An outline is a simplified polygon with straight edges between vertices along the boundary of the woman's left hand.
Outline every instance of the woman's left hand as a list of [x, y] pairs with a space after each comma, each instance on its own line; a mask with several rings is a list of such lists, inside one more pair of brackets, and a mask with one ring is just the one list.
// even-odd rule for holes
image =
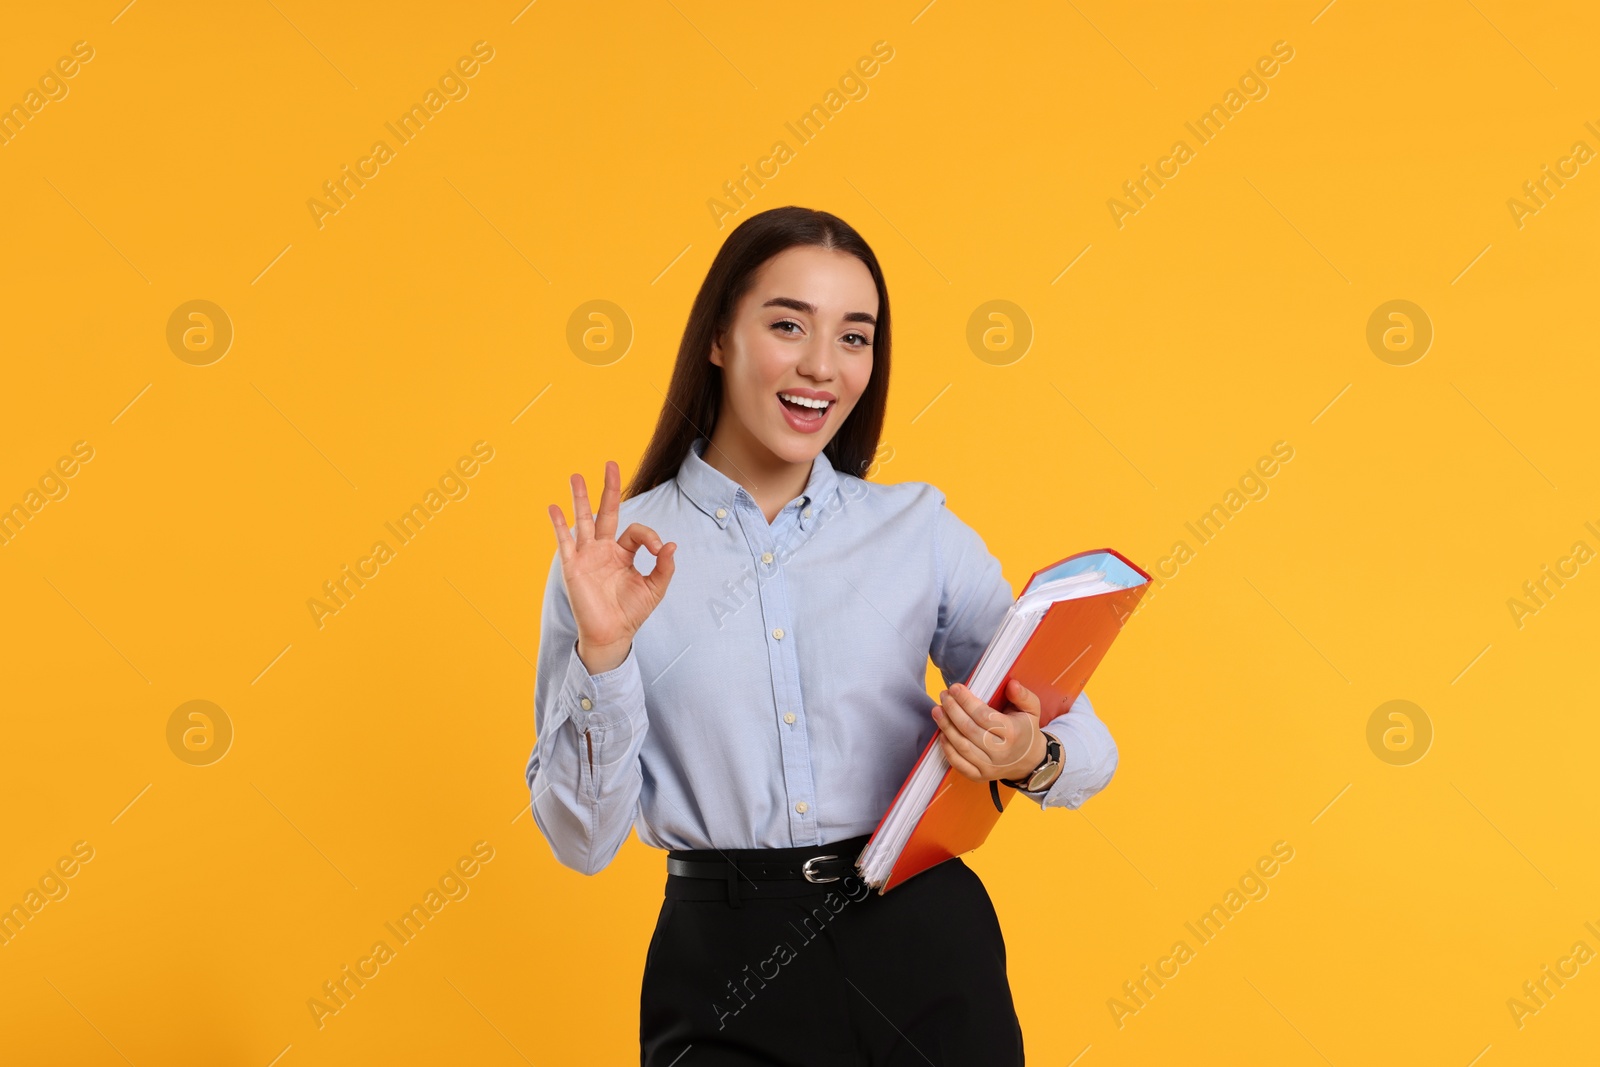
[[995, 711], [959, 682], [940, 693], [940, 704], [933, 707], [933, 717], [941, 732], [941, 745], [952, 767], [965, 777], [975, 781], [1020, 777], [1032, 771], [1044, 757], [1045, 743], [1039, 725], [1040, 701], [1034, 693], [1012, 678], [1006, 685], [1008, 703], [1004, 711]]

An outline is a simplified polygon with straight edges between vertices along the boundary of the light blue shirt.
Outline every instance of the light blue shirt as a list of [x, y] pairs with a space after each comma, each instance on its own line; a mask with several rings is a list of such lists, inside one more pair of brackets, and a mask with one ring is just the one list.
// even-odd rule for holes
[[[980, 536], [946, 507], [943, 494], [929, 483], [876, 484], [835, 470], [824, 453], [816, 456], [805, 490], [769, 522], [746, 490], [702, 459], [707, 440], [695, 440], [674, 478], [620, 504], [618, 532], [639, 521], [676, 544], [676, 569], [663, 599], [638, 631], [622, 665], [592, 676], [576, 653], [577, 633], [556, 551], [545, 588], [534, 699], [536, 740], [526, 768], [533, 818], [562, 864], [591, 875], [608, 865], [634, 827], [643, 843], [659, 849], [758, 848], [815, 845], [873, 832], [934, 731], [925, 673], [930, 657], [947, 684], [966, 680], [1015, 597]], [[1043, 806], [1077, 807], [1108, 784], [1117, 765], [1118, 749], [1084, 694], [1043, 728], [1062, 743], [1065, 769], [1046, 793], [1021, 793]], [[649, 574], [656, 558], [641, 547], [633, 564]]]

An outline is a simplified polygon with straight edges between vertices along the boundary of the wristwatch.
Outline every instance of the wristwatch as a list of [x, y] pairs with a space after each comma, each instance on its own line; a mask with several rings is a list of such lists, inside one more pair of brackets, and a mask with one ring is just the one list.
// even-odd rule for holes
[[1063, 767], [1062, 747], [1058, 739], [1046, 732], [1046, 753], [1039, 765], [1024, 779], [999, 779], [1002, 783], [1014, 789], [1032, 792], [1040, 792], [1049, 788], [1059, 776]]

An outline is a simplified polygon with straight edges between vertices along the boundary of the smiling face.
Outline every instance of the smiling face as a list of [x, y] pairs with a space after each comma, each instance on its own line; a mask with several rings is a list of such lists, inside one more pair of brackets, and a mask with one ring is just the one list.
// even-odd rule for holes
[[713, 347], [709, 359], [723, 370], [723, 404], [713, 438], [717, 446], [766, 465], [773, 461], [761, 455], [763, 449], [781, 463], [809, 465], [839, 430], [867, 387], [873, 367], [873, 341], [879, 307], [877, 288], [864, 262], [850, 254], [809, 245], [788, 248], [761, 266], [723, 336]]

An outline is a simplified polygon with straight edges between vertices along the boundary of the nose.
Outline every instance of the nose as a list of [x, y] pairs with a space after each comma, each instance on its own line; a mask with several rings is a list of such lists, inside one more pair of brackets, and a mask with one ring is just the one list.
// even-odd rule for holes
[[804, 343], [801, 356], [797, 364], [797, 370], [803, 375], [818, 381], [829, 381], [834, 375], [834, 360], [830, 342], [823, 335], [815, 334]]

